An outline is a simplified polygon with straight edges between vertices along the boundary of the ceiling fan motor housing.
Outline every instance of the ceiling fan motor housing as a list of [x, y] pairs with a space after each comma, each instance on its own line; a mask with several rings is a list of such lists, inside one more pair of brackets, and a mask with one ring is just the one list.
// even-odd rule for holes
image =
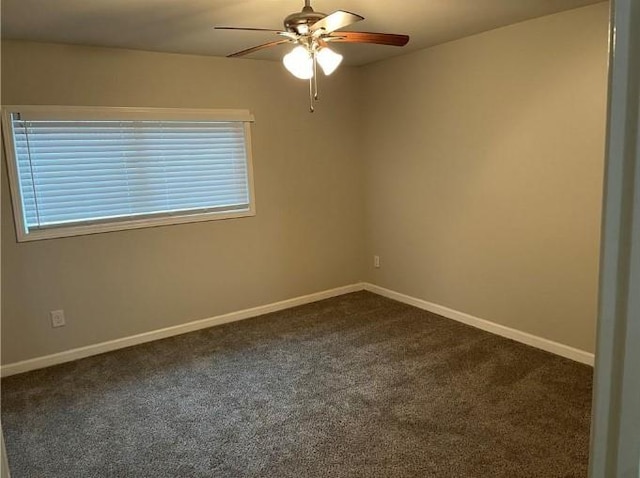
[[284, 21], [284, 26], [286, 30], [295, 33], [302, 33], [299, 29], [299, 27], [304, 25], [308, 28], [318, 21], [327, 16], [325, 13], [320, 12], [316, 12], [309, 6], [305, 6], [301, 12], [296, 12], [287, 16]]

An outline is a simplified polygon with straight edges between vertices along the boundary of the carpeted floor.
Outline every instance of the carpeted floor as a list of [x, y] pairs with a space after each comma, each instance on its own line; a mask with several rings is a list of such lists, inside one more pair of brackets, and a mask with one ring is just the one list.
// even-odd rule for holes
[[2, 420], [13, 478], [34, 477], [297, 477], [510, 477], [586, 477], [592, 380], [590, 368], [366, 292], [358, 292], [241, 322], [221, 326], [9, 378], [2, 380]]

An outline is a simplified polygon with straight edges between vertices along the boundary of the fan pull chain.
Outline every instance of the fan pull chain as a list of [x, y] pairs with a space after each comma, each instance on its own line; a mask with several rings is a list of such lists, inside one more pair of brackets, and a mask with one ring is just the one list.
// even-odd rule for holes
[[313, 113], [314, 111], [314, 102], [319, 99], [318, 91], [317, 76], [317, 60], [315, 48], [312, 52], [313, 68], [313, 76], [309, 80], [309, 92], [310, 108], [310, 112]]
[[314, 111], [314, 102], [318, 100], [319, 96], [318, 96], [317, 73], [317, 59], [315, 50], [312, 51], [313, 69], [313, 76], [309, 80], [309, 92], [310, 108], [310, 112], [313, 113]]
[[310, 78], [309, 81], [309, 91], [310, 109], [310, 113], [313, 113], [314, 111], [314, 103], [313, 84], [313, 78]]
[[314, 100], [318, 101], [319, 95], [318, 97], [317, 72], [317, 54], [314, 47], [313, 56], [313, 70], [314, 76], [313, 74], [314, 84]]

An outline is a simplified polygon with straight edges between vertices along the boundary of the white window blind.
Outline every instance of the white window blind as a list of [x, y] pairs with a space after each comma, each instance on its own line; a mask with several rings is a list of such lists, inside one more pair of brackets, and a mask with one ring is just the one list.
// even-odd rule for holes
[[46, 114], [29, 115], [12, 112], [10, 117], [16, 174], [21, 202], [23, 227], [26, 235], [42, 230], [87, 225], [137, 221], [138, 226], [146, 219], [207, 215], [251, 211], [248, 133], [245, 121], [221, 121], [198, 119], [161, 120], [155, 119], [102, 119], [109, 114], [94, 115], [97, 119], [80, 119], [82, 114], [66, 115], [69, 119], [46, 119]]

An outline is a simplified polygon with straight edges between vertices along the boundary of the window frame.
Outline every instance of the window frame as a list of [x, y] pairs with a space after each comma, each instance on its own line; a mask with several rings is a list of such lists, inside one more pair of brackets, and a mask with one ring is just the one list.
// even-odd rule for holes
[[[166, 108], [110, 107], [11, 105], [3, 106], [1, 115], [4, 143], [16, 236], [19, 242], [77, 236], [152, 227], [249, 217], [256, 216], [254, 187], [251, 125], [254, 121], [254, 117], [249, 110], [237, 109], [200, 109]], [[151, 215], [135, 219], [128, 217], [101, 221], [89, 220], [68, 225], [55, 225], [29, 232], [25, 223], [13, 129], [12, 115], [16, 113], [27, 115], [32, 119], [103, 120], [107, 119], [172, 121], [224, 121], [243, 122], [244, 130], [249, 208], [227, 211], [190, 212], [186, 211], [155, 216]]]

